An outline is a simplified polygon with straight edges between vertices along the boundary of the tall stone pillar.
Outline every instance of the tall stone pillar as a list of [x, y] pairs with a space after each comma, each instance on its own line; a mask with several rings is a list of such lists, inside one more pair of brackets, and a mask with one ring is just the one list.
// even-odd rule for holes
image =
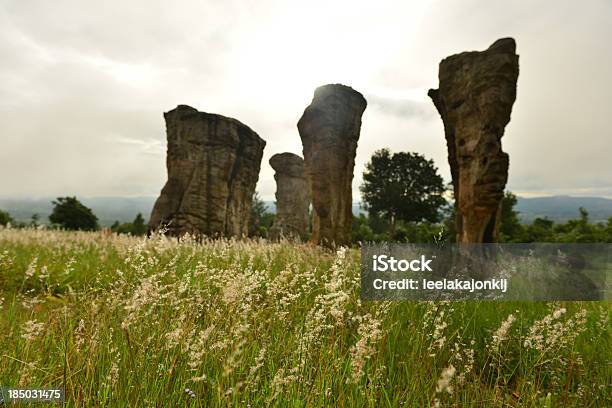
[[178, 236], [188, 232], [195, 235], [224, 236], [247, 236], [252, 197], [258, 180], [263, 151], [266, 142], [247, 126], [237, 120], [219, 115], [202, 112], [185, 105], [180, 105], [176, 108], [164, 114], [167, 136], [167, 163], [168, 179], [153, 208], [149, 225], [150, 229], [156, 229], [162, 224], [167, 225], [169, 234]]
[[457, 243], [495, 242], [497, 238], [502, 199], [508, 176], [509, 156], [502, 150], [501, 141], [505, 127], [509, 123], [512, 107], [516, 97], [516, 87], [519, 70], [518, 56], [515, 52], [516, 44], [512, 38], [504, 38], [497, 41], [483, 52], [472, 51], [453, 55], [442, 60], [439, 66], [439, 89], [432, 89], [428, 92], [443, 120], [453, 183], [455, 199]]
[[277, 186], [276, 193], [276, 215], [274, 223], [268, 236], [272, 239], [278, 239], [281, 237], [303, 239], [307, 238], [308, 228], [308, 214], [310, 202], [310, 194], [308, 182], [305, 173], [303, 159], [299, 156], [292, 153], [282, 153], [273, 155], [269, 161], [271, 166], [275, 171], [275, 178]]
[[362, 94], [347, 86], [336, 84], [329, 84], [316, 89], [311, 104], [307, 107], [297, 125], [302, 142], [305, 166], [312, 193], [313, 211], [313, 227], [311, 241], [329, 246], [349, 244], [351, 240], [352, 216], [352, 183], [357, 145], [360, 134], [361, 118], [367, 104]]

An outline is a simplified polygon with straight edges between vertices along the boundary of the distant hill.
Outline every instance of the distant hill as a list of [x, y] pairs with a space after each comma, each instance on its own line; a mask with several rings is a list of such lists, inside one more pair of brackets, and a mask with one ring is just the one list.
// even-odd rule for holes
[[[85, 206], [90, 207], [99, 220], [100, 225], [105, 226], [109, 226], [116, 220], [120, 222], [129, 222], [133, 220], [139, 212], [148, 220], [156, 197], [77, 197]], [[51, 202], [54, 198], [26, 199], [6, 199], [0, 198], [0, 209], [8, 211], [13, 218], [18, 221], [29, 222], [33, 214], [38, 213], [41, 223], [48, 223], [48, 217], [51, 213], [53, 206]]]
[[[557, 222], [563, 222], [579, 216], [578, 208], [583, 207], [589, 212], [591, 222], [603, 222], [612, 216], [612, 199], [597, 197], [549, 196], [551, 197], [526, 198], [518, 197], [516, 206], [521, 222], [529, 223], [537, 217], [546, 217]], [[109, 226], [116, 220], [120, 222], [131, 222], [139, 212], [148, 220], [156, 197], [148, 196], [140, 197], [77, 197], [98, 216], [101, 226]], [[0, 209], [7, 211], [18, 221], [28, 222], [34, 213], [38, 214], [42, 223], [48, 223], [48, 217], [52, 210], [51, 201], [55, 198], [25, 199], [0, 198]], [[368, 213], [360, 207], [359, 202], [353, 202], [353, 214]], [[265, 201], [268, 210], [274, 213], [276, 209], [274, 201]]]
[[[579, 217], [579, 208], [582, 207], [588, 211], [590, 222], [606, 222], [609, 217], [612, 217], [612, 199], [596, 197], [550, 196], [548, 197], [527, 198], [521, 197], [517, 197], [517, 203], [515, 210], [519, 212], [519, 218], [522, 223], [530, 223], [536, 218], [542, 218], [546, 217], [558, 223], [565, 222], [571, 219], [575, 219]], [[353, 213], [357, 216], [360, 212], [368, 214], [366, 210], [360, 209], [359, 204], [355, 202], [353, 205]]]
[[515, 208], [519, 213], [519, 217], [522, 222], [529, 223], [539, 216], [541, 218], [546, 217], [557, 222], [564, 222], [570, 219], [574, 219], [579, 217], [579, 208], [582, 207], [588, 211], [590, 222], [603, 222], [612, 216], [612, 199], [595, 197], [549, 196], [551, 197], [545, 197], [529, 198], [517, 197], [517, 204]]

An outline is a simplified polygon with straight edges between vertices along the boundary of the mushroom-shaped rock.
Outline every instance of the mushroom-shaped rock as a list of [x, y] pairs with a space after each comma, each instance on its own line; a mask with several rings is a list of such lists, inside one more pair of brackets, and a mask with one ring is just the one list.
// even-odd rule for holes
[[164, 114], [167, 136], [167, 163], [168, 180], [154, 206], [150, 219], [149, 227], [154, 230], [163, 224], [169, 234], [178, 236], [188, 233], [198, 235], [221, 236], [243, 236], [247, 234], [252, 199], [258, 179], [263, 152], [266, 142], [247, 126], [235, 119], [199, 111], [186, 105], [180, 106]]
[[351, 240], [352, 214], [352, 182], [356, 151], [360, 134], [361, 118], [367, 104], [362, 94], [347, 86], [336, 84], [331, 84], [317, 88], [311, 103], [305, 110], [297, 125], [303, 145], [304, 162], [312, 196], [313, 210], [312, 242], [331, 246], [348, 244]]
[[270, 165], [275, 171], [275, 178], [277, 186], [276, 195], [276, 216], [273, 225], [268, 236], [272, 239], [278, 239], [282, 237], [297, 239], [305, 239], [308, 232], [308, 213], [310, 202], [309, 186], [306, 178], [303, 159], [299, 156], [292, 153], [282, 153], [273, 155], [269, 161]]
[[501, 141], [505, 127], [509, 123], [512, 107], [516, 98], [516, 89], [519, 67], [515, 41], [509, 37], [497, 41], [484, 51], [465, 52], [445, 58], [439, 65], [439, 89], [431, 89], [428, 93], [441, 116], [444, 125], [455, 198], [457, 242], [466, 243], [495, 242], [497, 238], [502, 199], [508, 176], [509, 156], [502, 150]]

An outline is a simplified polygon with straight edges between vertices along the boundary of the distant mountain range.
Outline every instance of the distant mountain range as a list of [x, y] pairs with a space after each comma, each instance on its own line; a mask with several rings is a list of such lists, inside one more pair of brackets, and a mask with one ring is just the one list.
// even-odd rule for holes
[[[101, 226], [110, 226], [114, 221], [125, 222], [133, 221], [138, 213], [142, 213], [143, 217], [148, 220], [154, 203], [156, 198], [148, 196], [142, 197], [77, 197], [84, 205], [90, 208], [98, 218]], [[0, 209], [7, 211], [17, 221], [29, 222], [33, 214], [38, 214], [40, 223], [48, 223], [48, 216], [51, 214], [53, 206], [51, 202], [54, 198], [24, 199], [0, 198]]]
[[[579, 216], [578, 208], [582, 207], [588, 210], [591, 222], [603, 222], [612, 216], [612, 199], [596, 197], [550, 196], [546, 197], [530, 198], [518, 197], [516, 209], [522, 222], [528, 223], [537, 217], [546, 217], [557, 222], [563, 222]], [[142, 197], [83, 197], [79, 198], [83, 204], [91, 208], [98, 217], [101, 225], [109, 226], [116, 220], [120, 222], [128, 222], [133, 220], [138, 213], [142, 213], [145, 219], [149, 218], [156, 197], [144, 196]], [[12, 217], [18, 221], [28, 222], [34, 213], [38, 214], [41, 223], [48, 223], [48, 217], [52, 210], [51, 201], [55, 198], [23, 199], [0, 198], [0, 209], [10, 213]], [[360, 206], [358, 202], [354, 202], [353, 207], [353, 214], [366, 213]], [[275, 203], [271, 201], [265, 201], [269, 211], [275, 212]]]
[[[579, 217], [579, 208], [582, 207], [588, 211], [590, 222], [606, 222], [609, 217], [612, 217], [612, 199], [600, 197], [583, 197], [561, 196], [548, 196], [531, 198], [517, 197], [517, 202], [515, 209], [519, 214], [519, 218], [522, 223], [530, 223], [536, 218], [547, 218], [557, 222], [565, 222], [571, 219], [575, 219]], [[353, 214], [368, 213], [359, 207], [359, 203], [353, 203]]]
[[588, 211], [590, 222], [603, 222], [612, 216], [612, 199], [597, 197], [550, 196], [546, 197], [529, 198], [517, 197], [517, 204], [515, 208], [519, 213], [520, 221], [528, 223], [538, 217], [542, 218], [546, 217], [557, 222], [562, 222], [579, 217], [579, 208], [582, 207]]

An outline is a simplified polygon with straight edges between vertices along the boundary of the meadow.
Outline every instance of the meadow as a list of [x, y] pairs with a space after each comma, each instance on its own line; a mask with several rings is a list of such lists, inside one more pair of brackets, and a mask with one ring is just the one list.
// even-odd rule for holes
[[159, 235], [143, 238], [97, 232], [74, 232], [28, 229], [0, 229], [0, 386], [66, 386], [67, 406], [134, 407], [301, 406], [382, 407], [551, 407], [558, 406], [603, 407], [612, 405], [612, 357], [609, 302], [361, 302], [359, 295], [359, 249], [330, 250], [291, 242], [270, 243], [264, 240], [195, 240], [188, 237], [180, 241]]

